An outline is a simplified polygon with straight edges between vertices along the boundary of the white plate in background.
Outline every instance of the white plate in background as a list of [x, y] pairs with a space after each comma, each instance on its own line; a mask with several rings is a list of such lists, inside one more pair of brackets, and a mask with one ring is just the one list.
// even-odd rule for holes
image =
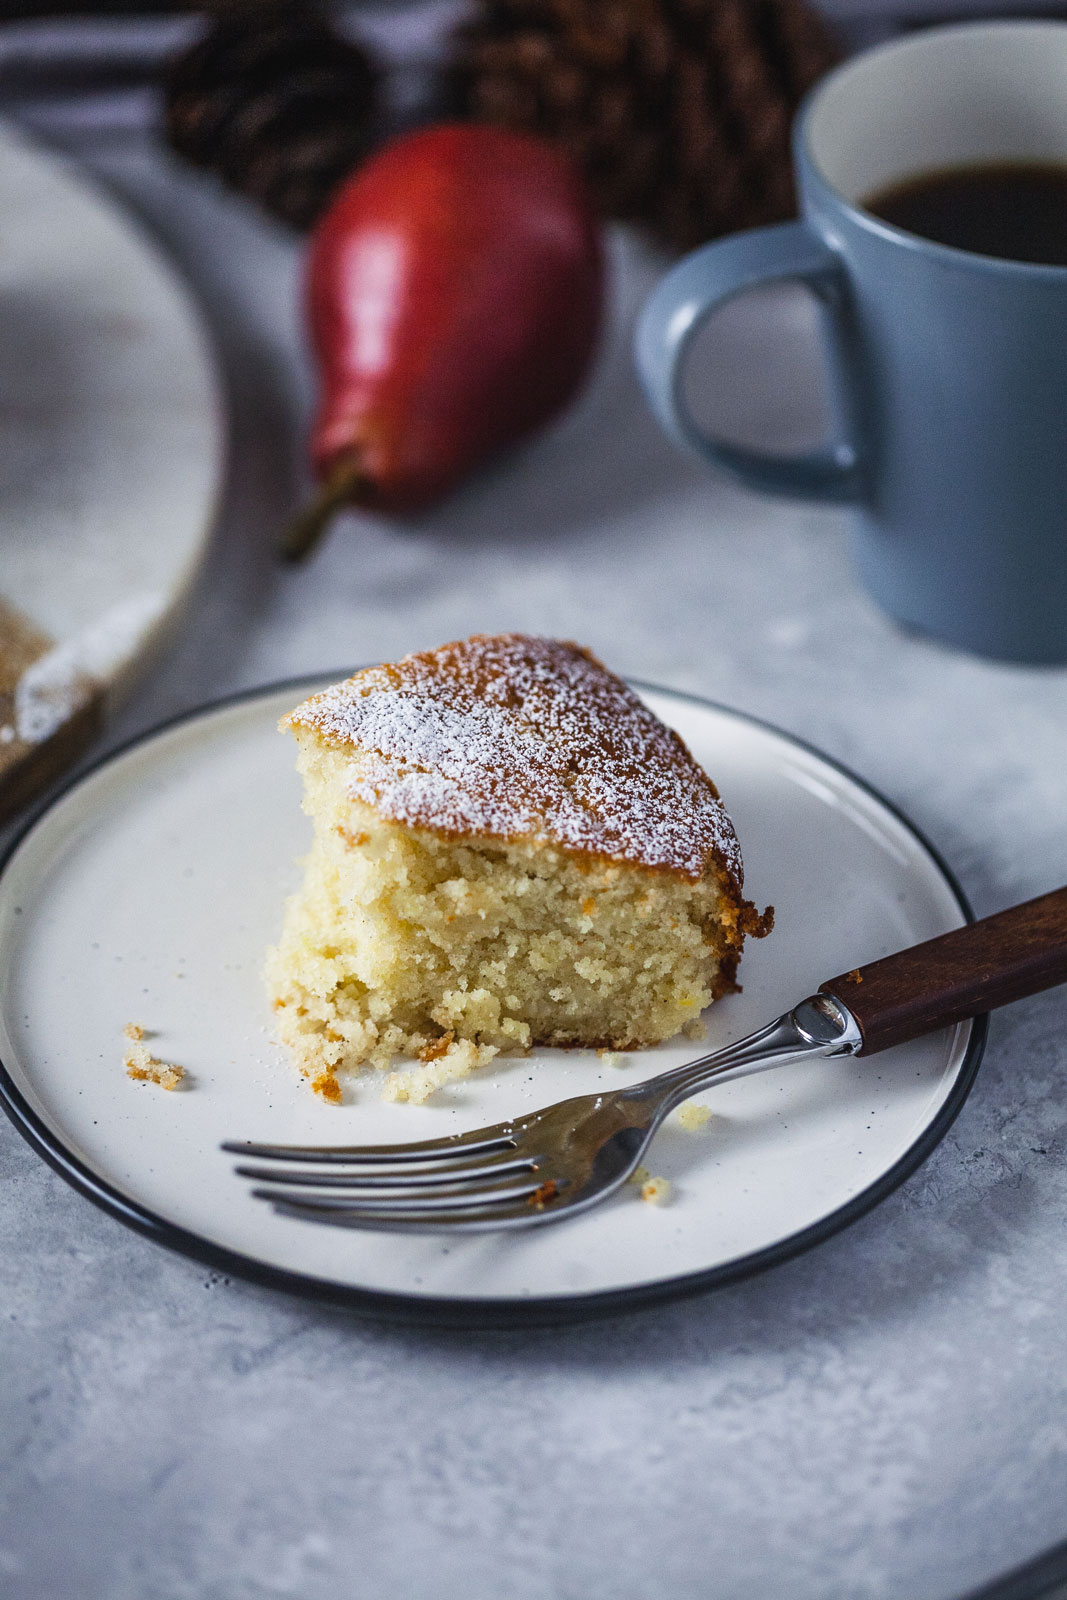
[[71, 162], [0, 122], [0, 676], [7, 638], [24, 618], [52, 651], [29, 668], [15, 707], [0, 693], [0, 755], [14, 744], [14, 729], [32, 744], [70, 712], [89, 679], [107, 706], [125, 688], [188, 594], [211, 533], [223, 470], [225, 435], [220, 384], [206, 333], [190, 294], [141, 225]]
[[[851, 775], [781, 732], [709, 703], [642, 686], [652, 709], [679, 731], [718, 785], [741, 838], [748, 896], [777, 910], [771, 937], [748, 945], [740, 970], [744, 990], [709, 1009], [707, 1042], [674, 1041], [610, 1066], [593, 1052], [541, 1050], [450, 1086], [423, 1107], [382, 1103], [375, 1074], [362, 1076], [339, 1109], [312, 1096], [270, 1037], [270, 1016], [259, 970], [310, 839], [289, 739], [276, 733], [277, 718], [322, 682], [269, 688], [197, 713], [134, 742], [71, 786], [14, 846], [0, 878], [0, 1093], [17, 1126], [83, 1193], [163, 1243], [261, 1281], [384, 1315], [499, 1324], [595, 1314], [725, 1281], [796, 1253], [859, 1215], [895, 1186], [939, 1140], [967, 1094], [980, 1058], [985, 1023], [967, 1023], [875, 1057], [790, 1066], [705, 1092], [715, 1115], [699, 1134], [670, 1123], [654, 1140], [648, 1165], [674, 1185], [669, 1205], [644, 1204], [633, 1187], [577, 1218], [523, 1232], [456, 1237], [351, 1231], [283, 1218], [252, 1198], [218, 1145], [225, 1139], [319, 1143], [381, 1143], [462, 1131], [580, 1092], [646, 1077], [752, 1030], [842, 971], [961, 925], [968, 911], [945, 869], [904, 818]], [[128, 1080], [122, 1068], [123, 1025], [136, 1020], [151, 1030], [157, 1054], [187, 1068], [187, 1085], [172, 1093]]]

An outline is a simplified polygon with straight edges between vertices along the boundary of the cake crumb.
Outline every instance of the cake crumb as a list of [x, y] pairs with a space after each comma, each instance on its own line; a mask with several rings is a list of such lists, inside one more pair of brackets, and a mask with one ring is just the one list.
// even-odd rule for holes
[[123, 1029], [123, 1034], [126, 1039], [134, 1042], [138, 1042], [144, 1039], [146, 1031], [143, 1024], [136, 1022], [128, 1022]]
[[446, 1055], [453, 1044], [455, 1039], [454, 1030], [449, 1030], [437, 1039], [423, 1046], [418, 1052], [418, 1057], [425, 1065]]
[[627, 1181], [637, 1186], [641, 1186], [647, 1183], [650, 1179], [651, 1175], [649, 1169], [643, 1165], [638, 1165], [629, 1177]]
[[[152, 1082], [169, 1091], [176, 1089], [185, 1076], [184, 1069], [180, 1065], [166, 1062], [154, 1056], [145, 1044], [135, 1041], [130, 1043], [123, 1056], [123, 1063], [128, 1077], [136, 1081]], [[127, 1032], [127, 1038], [133, 1037]]]
[[326, 1070], [311, 1079], [311, 1087], [313, 1092], [329, 1104], [337, 1105], [342, 1103], [342, 1092], [340, 1084], [334, 1072]]
[[678, 1125], [689, 1132], [698, 1132], [705, 1128], [712, 1115], [711, 1107], [692, 1101], [688, 1101], [680, 1107], [677, 1115]]
[[406, 1070], [391, 1071], [386, 1076], [381, 1098], [387, 1101], [423, 1104], [436, 1089], [469, 1074], [485, 1065], [499, 1054], [498, 1046], [478, 1045], [469, 1040], [459, 1039], [450, 1043], [440, 1055], [425, 1062], [422, 1066]]
[[597, 1056], [606, 1066], [619, 1067], [628, 1064], [629, 1057], [624, 1053], [608, 1049], [597, 1049]]
[[660, 1206], [667, 1204], [670, 1198], [672, 1186], [668, 1180], [659, 1176], [655, 1176], [648, 1179], [642, 1186], [640, 1192], [641, 1199], [650, 1204]]
[[692, 1019], [683, 1025], [682, 1032], [685, 1037], [694, 1041], [703, 1040], [707, 1034], [706, 1025], [702, 1019], [698, 1017]]

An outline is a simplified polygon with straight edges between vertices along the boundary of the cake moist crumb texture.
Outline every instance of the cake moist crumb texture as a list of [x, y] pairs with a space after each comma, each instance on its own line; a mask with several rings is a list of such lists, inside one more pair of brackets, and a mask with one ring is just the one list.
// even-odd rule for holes
[[386, 1068], [385, 1097], [416, 1102], [499, 1055], [540, 1044], [626, 1050], [664, 1040], [697, 1021], [704, 1005], [733, 988], [744, 937], [768, 932], [771, 919], [744, 900], [738, 841], [715, 787], [684, 746], [629, 687], [577, 645], [519, 635], [480, 636], [359, 673], [299, 706], [281, 725], [295, 736], [314, 837], [302, 887], [289, 903], [280, 942], [267, 959], [277, 1033], [313, 1085], [366, 1066]]
[[136, 1081], [151, 1082], [169, 1091], [177, 1089], [185, 1077], [184, 1069], [179, 1065], [161, 1060], [152, 1053], [144, 1042], [146, 1031], [142, 1023], [131, 1022], [124, 1025], [123, 1036], [128, 1041], [122, 1057], [127, 1076]]

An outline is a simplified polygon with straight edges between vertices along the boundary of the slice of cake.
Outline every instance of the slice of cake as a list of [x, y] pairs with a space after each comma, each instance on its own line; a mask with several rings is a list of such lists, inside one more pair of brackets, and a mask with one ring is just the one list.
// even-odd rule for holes
[[767, 933], [772, 922], [742, 897], [742, 864], [736, 836], [715, 787], [683, 744], [620, 679], [575, 643], [503, 634], [480, 636], [359, 673], [298, 706], [280, 725], [294, 734], [315, 836], [302, 888], [288, 904], [281, 940], [267, 962], [278, 1033], [302, 1071], [329, 1100], [341, 1098], [336, 1074], [414, 1056], [422, 1065], [388, 1076], [387, 1096], [416, 1099], [498, 1054], [543, 1045], [630, 1049], [666, 1039], [695, 1021], [706, 1004], [733, 988], [744, 937]]

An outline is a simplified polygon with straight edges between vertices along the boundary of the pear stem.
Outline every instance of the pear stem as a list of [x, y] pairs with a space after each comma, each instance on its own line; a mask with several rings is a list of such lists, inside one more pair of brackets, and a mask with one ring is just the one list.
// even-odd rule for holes
[[279, 548], [279, 553], [285, 561], [292, 563], [300, 562], [312, 551], [334, 514], [368, 484], [360, 459], [354, 455], [341, 458], [329, 473], [311, 503], [295, 516], [286, 529]]

